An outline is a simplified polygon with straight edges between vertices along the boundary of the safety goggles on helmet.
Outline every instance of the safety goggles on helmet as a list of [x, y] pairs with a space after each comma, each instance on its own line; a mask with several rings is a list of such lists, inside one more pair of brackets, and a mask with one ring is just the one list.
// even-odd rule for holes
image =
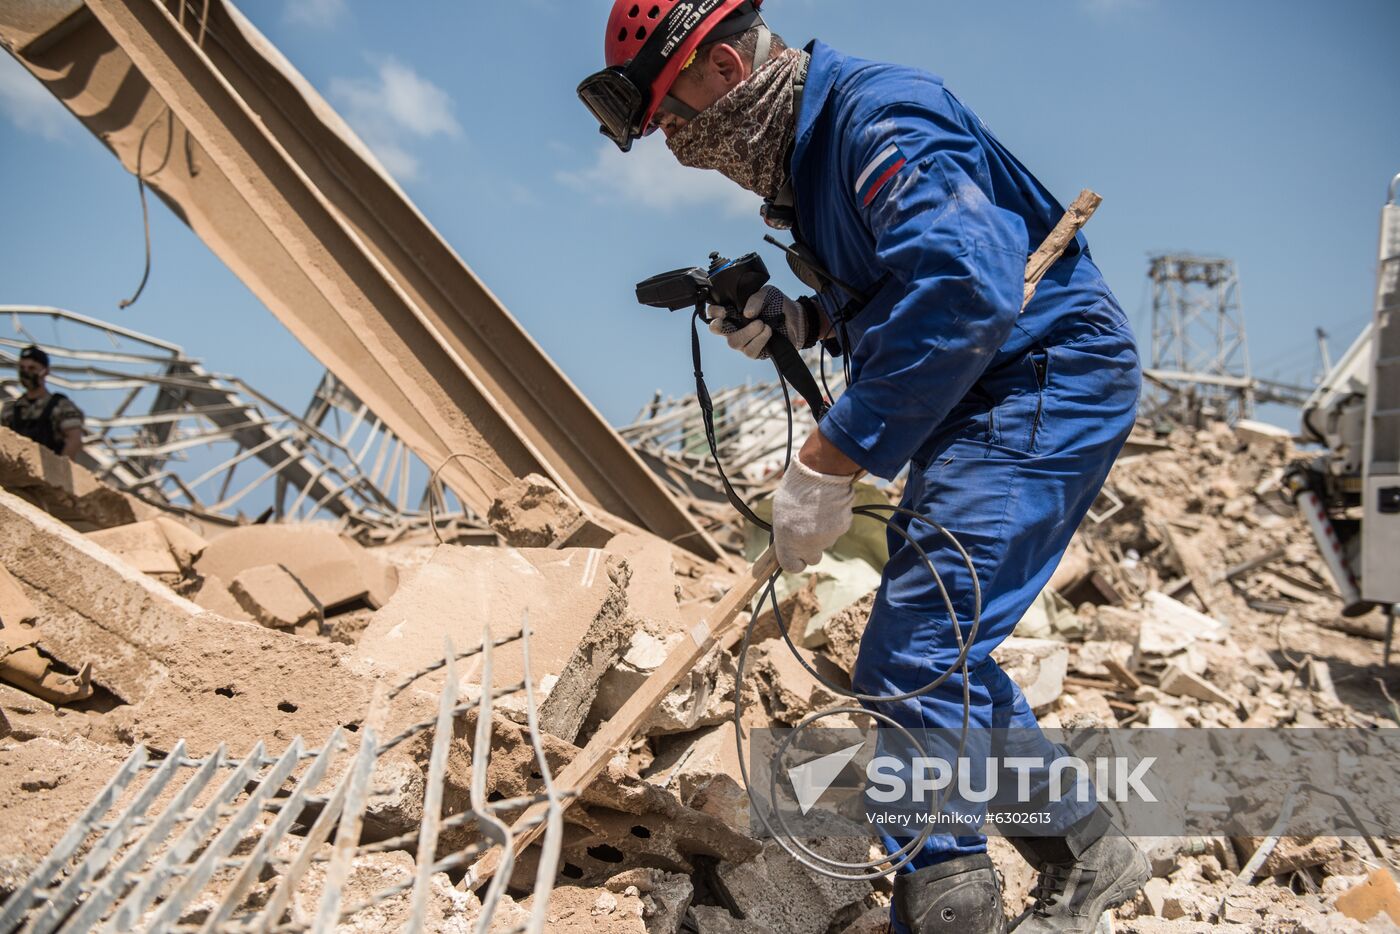
[[[634, 142], [656, 129], [655, 114], [663, 106], [672, 114], [692, 120], [696, 111], [668, 95], [670, 88], [701, 42], [715, 42], [741, 33], [762, 22], [759, 10], [763, 0], [670, 0], [670, 8], [661, 16], [662, 4], [618, 0], [609, 27], [607, 58], [616, 63], [586, 78], [577, 89], [578, 96], [600, 125], [600, 131], [626, 153]], [[646, 18], [652, 25], [633, 28], [628, 19]], [[755, 67], [762, 63], [756, 55]]]

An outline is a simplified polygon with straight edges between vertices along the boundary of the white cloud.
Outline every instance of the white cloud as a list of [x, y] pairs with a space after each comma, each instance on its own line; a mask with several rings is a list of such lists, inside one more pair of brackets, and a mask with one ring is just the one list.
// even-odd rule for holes
[[333, 25], [346, 13], [346, 0], [292, 0], [284, 8], [284, 17], [286, 21], [297, 24], [323, 28]]
[[49, 139], [62, 138], [70, 123], [71, 117], [63, 106], [50, 94], [46, 88], [17, 61], [8, 54], [0, 53], [0, 111], [21, 130]]
[[647, 208], [665, 211], [696, 206], [716, 207], [730, 215], [756, 213], [762, 200], [716, 172], [690, 169], [679, 164], [664, 144], [659, 133], [639, 142], [630, 153], [623, 154], [610, 142], [600, 144], [594, 164], [580, 170], [556, 172], [556, 180], [575, 189], [593, 194], [599, 201], [612, 202], [620, 200]]
[[407, 147], [406, 142], [427, 140], [439, 136], [458, 137], [462, 130], [453, 113], [453, 102], [447, 92], [391, 57], [378, 62], [375, 77], [358, 79], [334, 78], [330, 84], [330, 94], [342, 107], [346, 117], [392, 174], [402, 180], [416, 177], [419, 166], [418, 157]]

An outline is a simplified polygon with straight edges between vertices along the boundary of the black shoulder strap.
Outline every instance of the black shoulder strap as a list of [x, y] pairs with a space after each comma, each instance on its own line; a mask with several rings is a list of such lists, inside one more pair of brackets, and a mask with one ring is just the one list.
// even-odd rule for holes
[[63, 394], [53, 393], [50, 397], [41, 413], [39, 420], [42, 422], [51, 422], [53, 413], [60, 401], [66, 401], [67, 397]]

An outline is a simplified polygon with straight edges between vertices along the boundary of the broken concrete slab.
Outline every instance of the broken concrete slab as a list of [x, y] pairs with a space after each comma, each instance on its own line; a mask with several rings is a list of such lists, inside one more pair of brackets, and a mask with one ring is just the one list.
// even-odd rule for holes
[[1245, 447], [1278, 448], [1285, 448], [1291, 443], [1292, 432], [1276, 426], [1250, 419], [1241, 419], [1234, 424], [1234, 435]]
[[728, 909], [714, 906], [698, 906], [692, 906], [691, 911], [698, 927], [698, 934], [779, 934], [772, 927], [750, 918], [737, 918]]
[[1054, 640], [1008, 637], [994, 650], [992, 656], [1000, 666], [1020, 687], [1032, 710], [1042, 710], [1055, 703], [1063, 691], [1069, 660], [1069, 646], [1065, 643]]
[[620, 873], [607, 881], [606, 888], [615, 893], [640, 897], [647, 934], [679, 934], [694, 895], [694, 886], [689, 876], [653, 869], [644, 869]]
[[1140, 654], [1165, 657], [1184, 650], [1197, 640], [1222, 642], [1230, 630], [1228, 624], [1198, 611], [1158, 591], [1150, 591], [1143, 597], [1144, 609], [1138, 634], [1138, 650]]
[[[843, 704], [843, 698], [816, 679], [793, 654], [786, 643], [777, 639], [770, 639], [751, 649], [750, 658], [753, 673], [762, 686], [760, 693], [767, 702], [773, 718], [788, 725], [795, 725], [811, 713]], [[799, 647], [797, 651], [808, 664], [830, 682], [847, 688], [848, 678], [831, 660], [810, 650]], [[835, 725], [841, 718], [832, 716], [825, 725]]]
[[379, 568], [374, 574], [367, 571], [378, 561], [361, 546], [326, 527], [314, 525], [252, 525], [229, 530], [212, 539], [194, 566], [201, 576], [216, 576], [230, 583], [246, 569], [279, 563], [296, 576], [327, 613], [370, 599], [373, 591], [376, 599], [385, 599], [384, 592], [389, 581], [398, 581], [391, 569]]
[[683, 804], [711, 815], [740, 830], [749, 829], [749, 797], [742, 784], [734, 724], [728, 721], [684, 738], [673, 743], [654, 760], [647, 772], [647, 780], [676, 793]]
[[831, 617], [824, 626], [825, 644], [822, 649], [845, 671], [849, 674], [853, 671], [864, 632], [874, 605], [876, 594], [870, 593]]
[[[716, 647], [696, 664], [679, 683], [656, 705], [653, 716], [639, 731], [639, 735], [654, 736], [686, 732], [720, 723], [732, 716], [737, 672], [734, 658], [720, 647]], [[643, 630], [637, 630], [621, 660], [604, 674], [587, 720], [590, 730], [615, 715], [624, 704], [689, 636], [676, 634], [661, 640]]]
[[[599, 885], [623, 871], [651, 868], [687, 874], [695, 870], [695, 857], [749, 859], [759, 851], [759, 844], [741, 831], [708, 814], [682, 804], [674, 794], [638, 777], [627, 767], [625, 754], [610, 761], [597, 779], [583, 790], [579, 803], [565, 811], [566, 830], [561, 867], [578, 884]], [[492, 723], [492, 758], [487, 778], [488, 792], [509, 798], [538, 794], [541, 788], [533, 750], [523, 727], [497, 716]], [[452, 809], [455, 801], [465, 802], [471, 778], [469, 749], [475, 717], [470, 713], [454, 726], [454, 751], [449, 759], [445, 804]], [[578, 747], [547, 734], [543, 738], [544, 752], [556, 776], [579, 752]], [[537, 847], [520, 854], [513, 875], [514, 885], [529, 888], [538, 861]], [[444, 846], [463, 845], [467, 839], [457, 830], [444, 834]], [[431, 737], [415, 738], [415, 757], [426, 761], [426, 749]]]
[[868, 910], [840, 932], [840, 934], [888, 934], [891, 929], [891, 912], [889, 907], [883, 906], [876, 906]]
[[373, 675], [341, 648], [214, 616], [139, 572], [54, 518], [5, 491], [0, 491], [0, 559], [31, 596], [42, 623], [37, 629], [40, 648], [74, 670], [91, 660], [94, 681], [126, 702], [105, 715], [127, 741], [167, 750], [181, 737], [187, 739], [191, 756], [206, 755], [223, 741], [240, 753], [264, 738], [272, 749], [282, 746], [297, 734], [323, 738], [336, 726], [358, 720], [367, 705]]
[[[1310, 867], [1321, 866], [1340, 858], [1343, 851], [1341, 840], [1334, 836], [1308, 837], [1282, 837], [1254, 873], [1257, 879], [1286, 874]], [[1264, 842], [1264, 838], [1256, 837], [1232, 838], [1236, 854], [1242, 866], [1249, 860]]]
[[[358, 656], [407, 675], [441, 659], [444, 637], [450, 636], [459, 651], [479, 646], [488, 625], [494, 641], [519, 632], [522, 618], [528, 610], [532, 624], [530, 677], [540, 686], [549, 675], [557, 678], [539, 705], [542, 729], [570, 742], [577, 736], [594, 701], [603, 674], [620, 660], [634, 633], [636, 622], [627, 615], [626, 587], [632, 573], [624, 560], [590, 549], [529, 549], [440, 546], [429, 561], [372, 619], [356, 646]], [[495, 650], [492, 682], [498, 690], [522, 682], [526, 674], [519, 642]]]
[[[761, 853], [750, 862], [722, 862], [717, 874], [737, 906], [751, 922], [768, 926], [777, 934], [821, 934], [864, 913], [864, 899], [873, 891], [869, 882], [833, 879], [816, 873], [801, 864], [775, 841], [766, 840]], [[814, 851], [829, 859], [847, 863], [858, 863], [869, 859], [870, 840], [847, 824], [844, 833], [803, 841]]]
[[90, 540], [118, 556], [138, 571], [152, 575], [180, 576], [182, 569], [161, 526], [153, 519], [88, 533]]
[[210, 574], [202, 578], [198, 589], [189, 598], [200, 607], [224, 618], [246, 622], [254, 622], [253, 618], [230, 593], [228, 585], [216, 575]]
[[284, 566], [276, 563], [243, 570], [232, 582], [228, 591], [243, 610], [258, 624], [275, 629], [290, 629], [305, 623], [323, 618], [323, 609], [303, 583]]
[[607, 553], [624, 558], [631, 570], [631, 578], [627, 589], [629, 613], [639, 618], [645, 631], [659, 637], [682, 633], [686, 629], [679, 607], [679, 596], [671, 545], [647, 533], [626, 531], [612, 537], [602, 549]]
[[[644, 919], [645, 909], [639, 896], [634, 893], [615, 893], [605, 888], [588, 888], [570, 885], [556, 887], [550, 896], [547, 932], [562, 934], [648, 934], [649, 928]], [[491, 932], [504, 932], [520, 929], [517, 925], [528, 920], [528, 911], [534, 907], [534, 895], [517, 901], [519, 921], [514, 924], [498, 919], [491, 927]]]
[[156, 516], [156, 509], [102, 483], [87, 469], [5, 428], [0, 428], [0, 487], [80, 531], [90, 531], [128, 524]]
[[1226, 693], [1204, 678], [1175, 663], [1168, 666], [1161, 676], [1159, 682], [1159, 689], [1165, 693], [1179, 697], [1187, 697], [1235, 708], [1238, 703]]
[[488, 522], [505, 546], [525, 548], [547, 548], [559, 542], [562, 536], [584, 517], [583, 511], [549, 480], [541, 475], [532, 473], [517, 479], [500, 490], [487, 515]]
[[[416, 871], [413, 856], [400, 850], [385, 853], [370, 853], [355, 857], [344, 885], [342, 904], [346, 907], [363, 904], [386, 889], [412, 879]], [[474, 931], [481, 905], [473, 894], [457, 892], [444, 872], [431, 876], [424, 931]], [[294, 890], [288, 906], [288, 921], [294, 926], [309, 927], [314, 923], [325, 886], [330, 846], [324, 844], [319, 855], [323, 858], [312, 862], [302, 880]], [[404, 929], [412, 914], [411, 891], [405, 890], [358, 912], [340, 925], [340, 929], [362, 931], [391, 931]], [[281, 879], [274, 874], [265, 881], [254, 884], [249, 901], [266, 903], [269, 891], [258, 892], [258, 885], [269, 889]], [[290, 860], [298, 850], [284, 844], [279, 855]]]

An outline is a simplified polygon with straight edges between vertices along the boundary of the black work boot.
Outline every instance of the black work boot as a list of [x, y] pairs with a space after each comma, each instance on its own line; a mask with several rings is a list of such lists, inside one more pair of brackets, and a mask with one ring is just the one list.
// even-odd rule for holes
[[1018, 934], [1047, 934], [1065, 932], [1072, 934], [1092, 934], [1102, 914], [1132, 898], [1151, 876], [1150, 865], [1146, 857], [1131, 839], [1109, 831], [1107, 812], [1099, 810], [1070, 831], [1066, 837], [1031, 837], [1009, 838], [1021, 854], [1041, 874], [1032, 894], [1035, 904], [1013, 929]]
[[909, 873], [897, 875], [894, 882], [894, 908], [897, 918], [916, 934], [1006, 934], [999, 881], [990, 859], [984, 852], [965, 856]]

